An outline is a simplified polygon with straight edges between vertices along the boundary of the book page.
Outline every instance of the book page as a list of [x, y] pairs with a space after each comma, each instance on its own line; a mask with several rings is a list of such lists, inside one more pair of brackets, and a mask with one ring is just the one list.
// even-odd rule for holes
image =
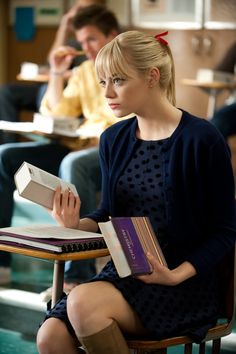
[[[91, 127], [80, 127], [76, 129], [69, 128], [67, 129], [63, 127], [57, 126], [52, 127], [48, 123], [40, 126], [38, 122], [12, 122], [0, 120], [0, 130], [4, 130], [8, 131], [26, 133], [32, 133], [37, 134], [37, 132], [44, 133], [48, 135], [56, 135], [73, 138], [92, 138], [101, 136], [101, 131], [96, 128], [92, 129]], [[77, 121], [74, 122], [78, 125]]]
[[33, 122], [12, 122], [1, 120], [0, 121], [0, 130], [3, 130], [15, 132], [23, 132], [27, 133], [32, 132], [35, 130], [35, 126]]
[[10, 235], [8, 236], [4, 235], [0, 235], [0, 239], [3, 244], [5, 244], [5, 241], [7, 244], [14, 245], [23, 245], [33, 247], [35, 247], [42, 250], [45, 250], [57, 252], [62, 252], [62, 248], [61, 246], [53, 245], [47, 243], [41, 242], [43, 241], [38, 241], [32, 238], [33, 239], [28, 239], [18, 238], [16, 235], [15, 237]]
[[[74, 138], [78, 138], [80, 137], [79, 130], [80, 129], [73, 131], [67, 130], [60, 128], [54, 128], [53, 133], [57, 135], [60, 135], [65, 137]], [[86, 137], [88, 137], [87, 135]]]
[[0, 228], [0, 235], [8, 233], [13, 235], [17, 235], [28, 236], [34, 238], [43, 238], [66, 239], [71, 239], [98, 238], [102, 238], [101, 234], [90, 232], [79, 230], [71, 229], [55, 225], [29, 225], [31, 226], [8, 227], [4, 228]]
[[23, 133], [33, 133], [37, 135], [37, 133], [44, 133], [47, 135], [56, 135], [73, 138], [79, 138], [80, 136], [85, 137], [92, 137], [97, 136], [97, 134], [91, 133], [88, 129], [85, 131], [81, 131], [78, 129], [75, 130], [62, 128], [60, 127], [50, 127], [48, 124], [44, 126], [39, 126], [39, 123], [35, 124], [35, 122], [12, 122], [1, 120], [0, 121], [0, 130]]
[[[63, 133], [75, 134], [80, 124], [80, 120], [78, 118], [74, 117], [61, 117], [45, 116], [39, 113], [34, 113], [33, 121], [35, 125], [39, 131], [43, 131], [51, 133], [57, 133], [63, 135], [65, 134]], [[71, 135], [74, 136], [76, 135]]]

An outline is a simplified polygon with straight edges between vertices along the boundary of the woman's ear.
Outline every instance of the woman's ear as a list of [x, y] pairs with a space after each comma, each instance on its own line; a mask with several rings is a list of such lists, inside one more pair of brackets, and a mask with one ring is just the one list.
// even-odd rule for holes
[[148, 81], [149, 87], [153, 87], [157, 85], [159, 83], [160, 77], [160, 73], [158, 68], [154, 67], [150, 69], [148, 75]]

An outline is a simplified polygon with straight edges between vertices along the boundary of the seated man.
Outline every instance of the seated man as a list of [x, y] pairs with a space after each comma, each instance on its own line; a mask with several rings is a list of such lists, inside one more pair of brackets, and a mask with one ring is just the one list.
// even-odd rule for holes
[[[82, 48], [89, 59], [80, 65], [77, 69], [73, 71], [72, 77], [69, 79], [67, 87], [63, 90], [64, 85], [63, 72], [67, 70], [73, 58], [73, 48], [70, 48], [70, 54], [60, 55], [62, 49], [66, 51], [69, 47], [62, 47], [53, 51], [50, 60], [51, 69], [48, 89], [43, 100], [41, 108], [41, 112], [48, 115], [57, 116], [77, 117], [83, 114], [84, 118], [84, 124], [89, 130], [90, 126], [98, 135], [108, 126], [117, 121], [107, 105], [101, 88], [97, 80], [94, 68], [94, 61], [99, 50], [107, 43], [118, 34], [119, 28], [117, 21], [113, 13], [109, 11], [102, 6], [94, 5], [80, 10], [74, 19], [74, 23], [76, 39], [81, 43]], [[60, 141], [55, 141], [48, 143], [31, 142], [4, 144], [0, 146], [0, 227], [10, 226], [13, 208], [14, 174], [24, 160], [31, 163], [49, 172], [57, 175], [60, 163], [65, 156], [72, 150], [77, 150], [94, 145], [94, 139], [79, 140], [73, 141], [67, 138]], [[54, 96], [55, 87], [57, 95]]]
[[[35, 83], [30, 85], [22, 83], [11, 83], [0, 86], [0, 120], [3, 120], [15, 122], [19, 120], [19, 115], [20, 111], [24, 110], [33, 112], [38, 111], [41, 103], [41, 100], [47, 88], [47, 84], [43, 84]], [[55, 39], [47, 56], [48, 60], [52, 51], [57, 48], [67, 43], [76, 48], [80, 49], [79, 43], [73, 39], [73, 32], [71, 23], [73, 18], [78, 10], [82, 7], [90, 5], [94, 3], [105, 3], [101, 0], [78, 0], [62, 18], [56, 34]], [[7, 133], [0, 131], [0, 144], [10, 142], [16, 141], [16, 136], [11, 133]], [[84, 55], [79, 57], [75, 57], [70, 68], [80, 65], [86, 58]], [[69, 76], [69, 71], [66, 75]]]

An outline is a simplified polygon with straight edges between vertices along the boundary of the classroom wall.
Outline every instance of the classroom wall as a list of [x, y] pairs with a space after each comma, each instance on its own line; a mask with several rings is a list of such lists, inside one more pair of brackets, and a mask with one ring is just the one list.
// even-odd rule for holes
[[17, 73], [19, 73], [21, 64], [26, 61], [29, 62], [33, 62], [42, 65], [46, 64], [46, 60], [47, 54], [52, 43], [56, 32], [56, 27], [38, 27], [35, 35], [32, 41], [21, 41], [17, 40], [14, 30], [11, 26], [8, 26], [7, 32], [8, 50], [8, 54], [7, 77], [9, 81], [15, 81]]
[[[199, 30], [170, 30], [168, 39], [172, 49], [176, 66], [177, 105], [199, 116], [206, 117], [207, 111], [208, 95], [199, 88], [187, 87], [180, 83], [182, 78], [194, 78], [198, 68], [213, 68], [223, 56], [227, 48], [232, 44], [236, 37], [236, 30], [210, 30], [203, 29]], [[7, 47], [6, 58], [7, 63], [5, 72], [2, 67], [1, 61], [4, 61], [4, 54], [0, 60], [0, 79], [5, 74], [7, 81], [15, 81], [17, 73], [19, 72], [21, 63], [25, 61], [31, 61], [40, 64], [44, 64], [46, 60], [46, 56], [54, 37], [56, 30], [56, 26], [46, 27], [39, 26], [33, 39], [29, 42], [17, 41], [13, 27], [9, 25], [4, 30], [6, 34], [6, 38], [8, 43]], [[213, 45], [212, 50], [210, 54], [206, 54], [203, 49], [200, 53], [195, 54], [192, 48], [192, 42], [193, 38], [211, 38]], [[217, 103], [218, 106], [222, 105], [229, 92], [225, 92], [218, 96]], [[4, 48], [6, 45], [5, 35], [0, 31], [0, 36], [4, 37], [0, 42], [0, 51], [5, 52]], [[142, 30], [153, 35], [164, 30]], [[117, 11], [117, 3], [114, 11], [121, 16], [122, 11]], [[2, 16], [0, 16], [0, 29], [1, 29], [3, 21]], [[9, 3], [0, 0], [0, 12], [3, 3]], [[112, 8], [112, 0], [108, 0], [108, 5]]]
[[[202, 68], [209, 68], [213, 69], [222, 58], [227, 50], [235, 40], [236, 36], [236, 30], [209, 30], [203, 29], [201, 30], [170, 30], [168, 38], [174, 56], [176, 73], [176, 84], [177, 102], [178, 106], [183, 108], [199, 116], [206, 118], [207, 114], [208, 94], [202, 90], [198, 88], [184, 86], [181, 82], [181, 79], [186, 78], [194, 79], [196, 76], [197, 69]], [[213, 44], [212, 50], [208, 55], [205, 51], [203, 47], [199, 54], [195, 54], [192, 48], [192, 39], [198, 37], [201, 41], [205, 38], [211, 38]], [[217, 98], [217, 107], [221, 106], [230, 93], [224, 90]], [[153, 34], [164, 31], [163, 30], [150, 31]]]

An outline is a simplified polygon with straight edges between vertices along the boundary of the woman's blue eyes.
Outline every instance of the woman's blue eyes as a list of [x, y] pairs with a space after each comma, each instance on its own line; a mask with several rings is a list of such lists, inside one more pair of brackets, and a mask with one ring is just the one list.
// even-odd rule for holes
[[112, 80], [115, 85], [121, 85], [123, 83], [124, 79], [119, 78], [115, 78]]
[[100, 80], [100, 82], [99, 82], [102, 87], [105, 87], [105, 81]]
[[[125, 79], [119, 78], [114, 78], [111, 80], [114, 85], [119, 86], [125, 81]], [[104, 80], [100, 80], [100, 85], [103, 87], [107, 86], [106, 85], [106, 81]]]

